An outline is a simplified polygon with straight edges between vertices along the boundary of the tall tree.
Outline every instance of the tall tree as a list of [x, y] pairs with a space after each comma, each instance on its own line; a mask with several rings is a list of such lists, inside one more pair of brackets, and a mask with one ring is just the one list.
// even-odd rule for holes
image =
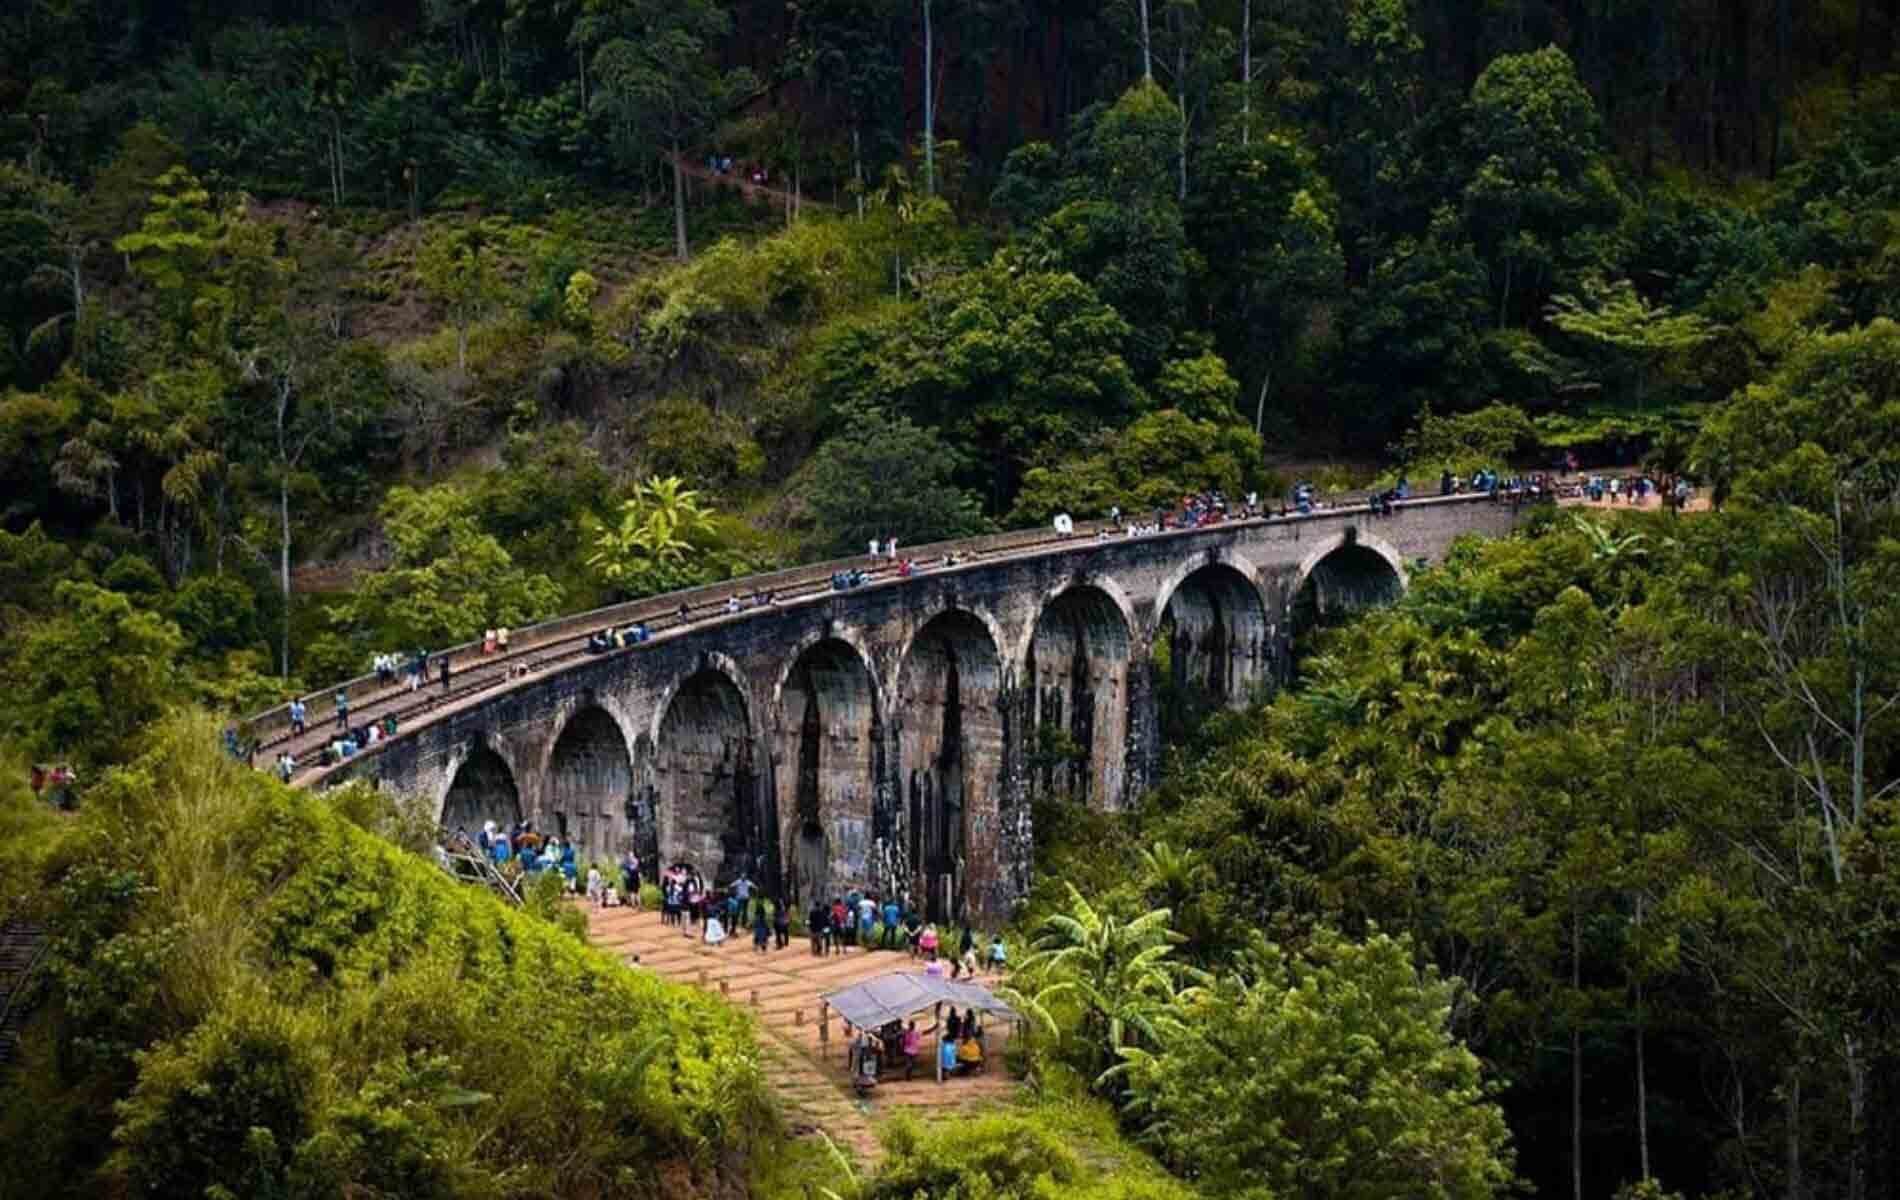
[[689, 255], [685, 186], [684, 157], [691, 143], [736, 103], [757, 91], [757, 78], [746, 68], [722, 70], [713, 62], [712, 51], [731, 31], [730, 15], [715, 0], [596, 0], [588, 10], [601, 9], [603, 29], [611, 34], [593, 57], [600, 96], [638, 135], [637, 141], [666, 157], [672, 168], [676, 256], [683, 262]]

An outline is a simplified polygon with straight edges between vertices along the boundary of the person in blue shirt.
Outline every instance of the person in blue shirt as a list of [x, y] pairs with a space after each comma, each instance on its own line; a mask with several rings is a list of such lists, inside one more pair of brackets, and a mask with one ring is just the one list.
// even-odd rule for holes
[[563, 840], [560, 856], [560, 868], [565, 878], [571, 883], [576, 879], [577, 867], [575, 851], [571, 841]]
[[957, 1044], [954, 1039], [947, 1037], [940, 1037], [939, 1046], [939, 1065], [942, 1078], [948, 1078], [956, 1073], [957, 1065]]
[[882, 916], [884, 928], [883, 948], [893, 950], [901, 949], [900, 932], [901, 910], [895, 899], [887, 899], [882, 910]]

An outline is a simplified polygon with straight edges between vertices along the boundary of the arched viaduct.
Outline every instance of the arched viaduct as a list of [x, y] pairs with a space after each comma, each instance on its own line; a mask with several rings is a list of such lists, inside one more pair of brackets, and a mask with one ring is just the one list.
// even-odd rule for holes
[[[1157, 695], [1162, 689], [1236, 706], [1285, 679], [1294, 640], [1316, 615], [1393, 599], [1417, 564], [1438, 560], [1461, 533], [1504, 534], [1520, 517], [1513, 504], [1457, 497], [1414, 501], [1383, 517], [1357, 507], [1134, 537], [1012, 535], [969, 545], [976, 557], [846, 591], [822, 590], [830, 565], [803, 573], [816, 589], [785, 588], [779, 603], [679, 624], [642, 645], [601, 655], [569, 652], [524, 675], [509, 674], [406, 720], [398, 735], [341, 764], [298, 777], [316, 786], [358, 777], [425, 799], [449, 829], [524, 815], [603, 860], [633, 845], [647, 862], [688, 861], [719, 882], [743, 872], [801, 903], [857, 885], [914, 898], [935, 914], [999, 915], [1027, 892], [1032, 856], [1031, 802], [1046, 789], [1062, 789], [1106, 810], [1128, 804], [1152, 779], [1159, 757]], [[721, 585], [719, 597], [779, 585], [786, 576]], [[586, 617], [556, 623], [571, 640]], [[621, 621], [605, 609], [591, 627]]]

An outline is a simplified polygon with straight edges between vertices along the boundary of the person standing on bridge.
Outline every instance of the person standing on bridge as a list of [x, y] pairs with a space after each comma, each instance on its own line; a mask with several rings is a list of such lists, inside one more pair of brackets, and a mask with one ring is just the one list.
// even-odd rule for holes
[[307, 709], [302, 699], [293, 699], [289, 706], [289, 714], [290, 726], [293, 736], [299, 736], [305, 733]]
[[349, 700], [347, 690], [339, 687], [334, 694], [334, 703], [337, 729], [342, 730], [347, 729]]
[[497, 627], [497, 646], [499, 654], [506, 655], [509, 649], [509, 640], [510, 630], [506, 625]]
[[439, 673], [442, 692], [446, 695], [450, 692], [451, 671], [450, 655], [445, 651], [439, 658]]
[[784, 900], [773, 903], [773, 929], [776, 949], [785, 950], [789, 944], [790, 924], [790, 907]]

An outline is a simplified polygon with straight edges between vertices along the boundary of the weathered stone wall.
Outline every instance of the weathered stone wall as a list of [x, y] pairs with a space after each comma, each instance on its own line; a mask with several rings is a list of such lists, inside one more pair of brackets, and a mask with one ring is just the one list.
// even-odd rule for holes
[[[590, 857], [604, 859], [631, 844], [648, 860], [687, 861], [721, 882], [742, 871], [804, 902], [856, 886], [901, 893], [939, 912], [1001, 913], [1026, 891], [1034, 849], [1029, 800], [1037, 788], [1062, 786], [1100, 808], [1119, 808], [1148, 786], [1158, 761], [1151, 647], [1166, 632], [1175, 683], [1203, 687], [1216, 702], [1241, 705], [1285, 672], [1302, 606], [1325, 610], [1390, 597], [1419, 562], [1439, 559], [1458, 535], [1506, 533], [1519, 516], [1508, 504], [1434, 499], [1376, 519], [1361, 509], [1133, 539], [1078, 537], [1034, 555], [977, 559], [955, 568], [704, 622], [639, 647], [526, 678], [480, 702], [417, 727], [326, 775], [371, 777], [433, 803], [451, 826], [512, 817], [511, 801], [545, 830], [566, 831]], [[1081, 755], [1072, 764], [1037, 760], [1037, 729], [1061, 728]]]

